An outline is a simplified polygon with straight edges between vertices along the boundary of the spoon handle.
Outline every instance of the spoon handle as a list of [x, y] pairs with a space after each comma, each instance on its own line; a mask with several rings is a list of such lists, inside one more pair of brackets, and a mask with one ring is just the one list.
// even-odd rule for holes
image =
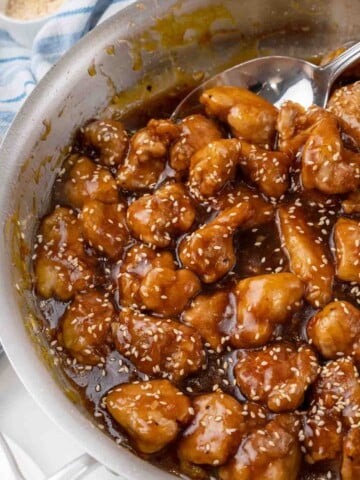
[[11, 477], [6, 476], [8, 480], [25, 480], [25, 479], [21, 472], [19, 468], [16, 460], [8, 444], [3, 435], [0, 432], [0, 455], [6, 460], [9, 471], [8, 473]]
[[87, 454], [83, 454], [83, 455], [74, 460], [69, 463], [64, 467], [53, 475], [49, 476], [47, 480], [74, 480], [79, 479], [86, 473], [88, 473], [96, 468], [100, 467], [99, 463]]
[[341, 73], [357, 59], [360, 59], [360, 42], [353, 45], [340, 55], [326, 65], [320, 68], [322, 72], [326, 77], [329, 84], [332, 84]]

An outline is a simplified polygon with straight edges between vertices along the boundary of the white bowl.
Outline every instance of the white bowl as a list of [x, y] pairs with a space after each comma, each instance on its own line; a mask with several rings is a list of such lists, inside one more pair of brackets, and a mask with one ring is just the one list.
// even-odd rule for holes
[[42, 17], [28, 20], [22, 20], [11, 17], [5, 14], [6, 5], [8, 2], [8, 0], [0, 0], [0, 29], [7, 31], [12, 38], [18, 43], [23, 46], [27, 47], [31, 46], [36, 35], [41, 28], [52, 15], [47, 15]]

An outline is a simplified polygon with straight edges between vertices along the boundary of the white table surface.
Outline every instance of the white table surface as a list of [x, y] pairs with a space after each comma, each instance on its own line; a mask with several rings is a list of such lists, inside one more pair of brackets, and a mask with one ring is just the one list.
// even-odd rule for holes
[[[69, 462], [84, 453], [81, 447], [76, 443], [72, 437], [64, 432], [47, 417], [24, 388], [4, 355], [0, 359], [0, 431], [12, 440], [32, 458], [46, 477], [55, 472]], [[100, 467], [93, 472], [85, 476], [86, 480], [122, 480], [117, 476], [113, 475], [103, 467]], [[41, 480], [36, 473], [26, 476], [26, 480]], [[17, 459], [21, 467], [21, 459]]]

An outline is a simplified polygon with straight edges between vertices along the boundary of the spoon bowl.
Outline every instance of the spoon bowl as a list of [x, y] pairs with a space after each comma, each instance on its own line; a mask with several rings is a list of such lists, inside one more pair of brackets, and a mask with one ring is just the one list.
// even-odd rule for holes
[[333, 83], [344, 70], [360, 59], [360, 41], [352, 46], [332, 61], [325, 65], [320, 67], [302, 59], [284, 56], [271, 56], [257, 58], [237, 65], [214, 76], [204, 82], [189, 93], [177, 107], [173, 114], [173, 118], [182, 118], [198, 110], [199, 106], [199, 97], [204, 90], [222, 85], [230, 85], [245, 88], [259, 95], [278, 107], [285, 101], [290, 100], [298, 103], [307, 109], [310, 105], [315, 104], [321, 107], [325, 107]]

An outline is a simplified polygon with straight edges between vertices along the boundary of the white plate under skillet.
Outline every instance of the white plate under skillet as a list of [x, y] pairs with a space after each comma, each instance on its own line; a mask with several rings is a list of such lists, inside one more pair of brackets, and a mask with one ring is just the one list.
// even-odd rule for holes
[[[25, 451], [10, 438], [4, 434], [4, 437], [9, 446], [24, 477], [28, 480], [44, 480], [45, 476], [38, 466]], [[0, 458], [0, 479], [8, 479], [10, 474], [8, 469], [7, 462], [1, 455]]]

